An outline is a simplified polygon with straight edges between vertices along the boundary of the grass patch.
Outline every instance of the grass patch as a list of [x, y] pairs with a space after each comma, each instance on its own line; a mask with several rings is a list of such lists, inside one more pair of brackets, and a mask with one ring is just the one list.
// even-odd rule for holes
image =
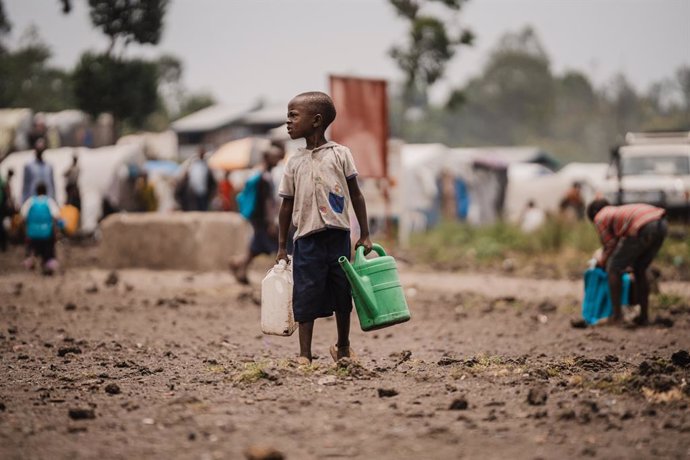
[[661, 293], [656, 296], [656, 308], [662, 310], [668, 310], [679, 307], [685, 304], [685, 298], [675, 294]]
[[[534, 275], [553, 277], [580, 277], [595, 250], [600, 247], [599, 238], [592, 224], [586, 220], [571, 223], [553, 215], [537, 231], [526, 234], [517, 225], [504, 222], [482, 227], [476, 227], [455, 221], [444, 221], [428, 232], [412, 235], [409, 253], [414, 261], [428, 264], [441, 269], [501, 268], [520, 273], [532, 271]], [[659, 266], [673, 278], [684, 279], [690, 277], [690, 240], [687, 236], [688, 229], [675, 224], [654, 263]]]
[[238, 383], [254, 383], [262, 379], [268, 379], [269, 375], [265, 372], [264, 368], [266, 364], [261, 362], [252, 362], [244, 364], [244, 370], [235, 377], [235, 381]]

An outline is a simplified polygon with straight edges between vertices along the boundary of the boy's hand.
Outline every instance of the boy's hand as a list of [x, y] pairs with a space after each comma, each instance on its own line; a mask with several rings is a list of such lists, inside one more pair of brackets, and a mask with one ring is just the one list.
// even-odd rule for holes
[[368, 236], [363, 238], [361, 236], [360, 238], [355, 245], [355, 251], [359, 246], [363, 246], [365, 248], [364, 253], [366, 256], [372, 249], [372, 243], [369, 237]]
[[286, 249], [279, 249], [276, 256], [276, 263], [279, 263], [280, 261], [281, 260], [285, 260], [289, 265], [289, 260], [288, 258]]

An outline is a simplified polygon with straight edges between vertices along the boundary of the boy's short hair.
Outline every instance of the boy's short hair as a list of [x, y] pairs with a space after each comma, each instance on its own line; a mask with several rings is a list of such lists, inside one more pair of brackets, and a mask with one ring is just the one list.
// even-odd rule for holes
[[325, 129], [336, 119], [336, 110], [333, 102], [330, 96], [322, 92], [312, 91], [314, 92], [306, 92], [300, 94], [296, 97], [306, 99], [315, 114], [322, 114]]
[[36, 194], [39, 195], [43, 195], [47, 194], [47, 187], [45, 183], [43, 182], [39, 182], [36, 186]]
[[594, 222], [594, 219], [598, 212], [605, 207], [611, 205], [607, 199], [602, 198], [598, 199], [592, 201], [587, 207], [586, 212], [588, 217], [590, 221]]

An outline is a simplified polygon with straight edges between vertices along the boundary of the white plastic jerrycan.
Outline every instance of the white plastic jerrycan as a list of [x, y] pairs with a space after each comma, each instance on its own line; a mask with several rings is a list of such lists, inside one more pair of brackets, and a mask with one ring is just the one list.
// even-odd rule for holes
[[292, 268], [291, 264], [287, 264], [285, 260], [280, 260], [268, 273], [262, 281], [261, 304], [261, 323], [262, 333], [267, 334], [285, 336], [291, 336], [297, 327], [297, 323], [294, 320], [292, 305], [292, 295], [293, 283]]

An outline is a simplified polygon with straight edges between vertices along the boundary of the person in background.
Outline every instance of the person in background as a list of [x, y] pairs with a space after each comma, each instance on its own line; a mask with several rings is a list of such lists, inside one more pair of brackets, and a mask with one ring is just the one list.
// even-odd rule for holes
[[223, 178], [218, 184], [218, 197], [220, 205], [219, 207], [221, 211], [237, 211], [237, 205], [235, 196], [236, 194], [234, 188], [230, 179], [230, 171], [225, 171]]
[[664, 209], [646, 204], [633, 204], [613, 206], [605, 199], [596, 199], [589, 204], [586, 211], [589, 219], [594, 225], [602, 243], [602, 251], [596, 263], [600, 267], [604, 267], [607, 273], [613, 312], [606, 324], [617, 325], [623, 322], [621, 303], [622, 282], [620, 277], [629, 266], [633, 269], [636, 289], [636, 297], [640, 307], [640, 315], [634, 320], [637, 325], [648, 325], [649, 281], [647, 277], [647, 269], [662, 246], [668, 231]]
[[43, 183], [46, 188], [46, 195], [55, 201], [55, 191], [53, 169], [51, 165], [43, 160], [43, 156], [46, 149], [45, 138], [38, 137], [34, 143], [35, 159], [25, 165], [24, 170], [22, 192], [21, 202], [24, 203], [36, 192], [38, 183]]
[[134, 190], [134, 198], [136, 210], [138, 212], [155, 212], [158, 208], [158, 200], [156, 196], [155, 190], [148, 178], [148, 174], [142, 171], [135, 181]]
[[537, 207], [534, 200], [529, 200], [525, 209], [520, 219], [520, 226], [523, 232], [530, 233], [536, 230], [543, 225], [546, 220], [546, 214], [542, 209]]
[[186, 179], [188, 191], [191, 199], [191, 210], [200, 211], [207, 211], [209, 206], [210, 201], [215, 192], [215, 180], [205, 158], [206, 151], [203, 146], [199, 146], [197, 157], [193, 160], [189, 166]]
[[64, 172], [66, 196], [66, 202], [65, 204], [74, 206], [79, 210], [81, 210], [81, 202], [79, 184], [80, 168], [78, 164], [78, 157], [76, 153], [72, 156], [72, 163], [68, 169]]
[[10, 181], [14, 174], [13, 170], [9, 168], [6, 179], [3, 179], [0, 175], [0, 251], [4, 252], [7, 250], [8, 242], [8, 235], [5, 226], [5, 219], [10, 218], [15, 214], [15, 210], [11, 192]]
[[262, 254], [275, 254], [278, 248], [277, 205], [271, 171], [283, 159], [283, 153], [277, 147], [272, 147], [264, 153], [259, 178], [256, 184], [256, 196], [253, 211], [248, 219], [253, 229], [253, 236], [246, 254], [239, 262], [230, 262], [230, 268], [237, 281], [248, 286], [249, 282], [247, 275], [248, 268], [254, 258]]
[[55, 248], [57, 227], [60, 217], [60, 213], [57, 203], [47, 195], [47, 187], [43, 182], [36, 185], [35, 195], [28, 198], [22, 206], [20, 213], [25, 222], [27, 242], [27, 252], [28, 256], [24, 263], [26, 269], [33, 269], [35, 262], [35, 257], [40, 256], [44, 274], [52, 274], [58, 269], [58, 263], [56, 259]]
[[581, 220], [584, 218], [585, 208], [584, 200], [582, 196], [581, 185], [579, 182], [573, 182], [571, 188], [566, 193], [559, 206], [561, 214], [570, 220]]

